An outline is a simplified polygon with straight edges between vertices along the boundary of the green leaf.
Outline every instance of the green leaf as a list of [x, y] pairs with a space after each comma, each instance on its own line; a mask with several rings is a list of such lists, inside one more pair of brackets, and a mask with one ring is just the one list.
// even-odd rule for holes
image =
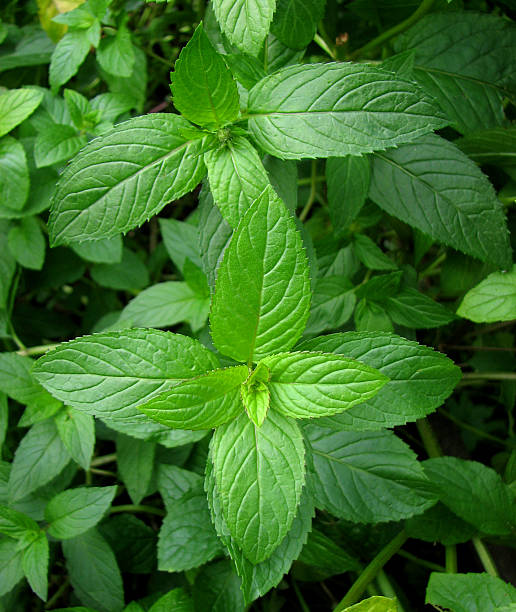
[[162, 497], [168, 513], [168, 509], [175, 501], [179, 500], [192, 489], [194, 489], [200, 484], [202, 484], [202, 476], [196, 473], [178, 467], [174, 465], [160, 464], [158, 470], [157, 482], [159, 491]]
[[317, 30], [317, 25], [324, 15], [325, 0], [277, 0], [277, 5], [271, 29], [275, 36], [288, 47], [292, 49], [304, 49], [312, 40]]
[[31, 588], [42, 601], [47, 601], [48, 587], [48, 577], [47, 579], [49, 560], [49, 545], [45, 531], [40, 531], [39, 536], [30, 543], [28, 547], [23, 550], [22, 563], [22, 568]]
[[196, 610], [209, 610], [212, 612], [244, 612], [246, 609], [243, 596], [240, 587], [240, 580], [231, 565], [229, 561], [223, 560], [216, 563], [204, 567], [196, 577], [193, 591]]
[[[0, 247], [2, 250], [2, 256], [0, 259], [0, 309], [5, 309], [8, 303], [11, 285], [16, 269], [16, 261], [8, 249], [8, 245], [7, 236], [0, 234]], [[3, 356], [7, 354], [0, 354], [0, 390], [4, 390], [3, 384], [4, 384], [2, 371], [3, 367]]]
[[19, 548], [18, 544], [15, 540], [7, 538], [0, 540], [0, 596], [4, 595], [10, 591], [24, 576], [22, 564], [22, 552]]
[[454, 314], [444, 306], [422, 293], [413, 288], [408, 287], [403, 289], [395, 296], [389, 297], [382, 303], [388, 314], [396, 324], [417, 329], [422, 329], [438, 327], [446, 325], [455, 319]]
[[22, 122], [34, 112], [41, 102], [43, 98], [43, 92], [39, 90], [27, 88], [25, 89], [14, 89], [6, 91], [0, 96], [0, 137], [5, 135]]
[[371, 333], [349, 332], [341, 334], [334, 334], [307, 341], [300, 345], [299, 349], [309, 351], [318, 351], [345, 355], [356, 359], [378, 370], [391, 379], [380, 390], [376, 396], [361, 405], [342, 414], [318, 422], [334, 429], [376, 430], [385, 427], [391, 427], [421, 418], [433, 411], [449, 396], [461, 377], [461, 371], [451, 360], [444, 355], [427, 347], [393, 334], [379, 332]]
[[183, 275], [187, 284], [199, 298], [210, 298], [210, 290], [208, 285], [207, 278], [202, 269], [188, 259], [186, 258], [183, 269]]
[[223, 216], [232, 227], [236, 227], [240, 219], [252, 204], [270, 183], [264, 167], [256, 150], [245, 137], [237, 136], [228, 141], [225, 145], [208, 152], [205, 156], [205, 161], [208, 171], [210, 186], [215, 202], [220, 209]]
[[386, 274], [375, 276], [356, 287], [355, 292], [358, 298], [365, 298], [372, 301], [384, 304], [387, 299], [398, 294], [400, 285], [403, 275], [403, 271], [397, 271]]
[[355, 252], [359, 260], [368, 268], [372, 270], [396, 270], [397, 266], [369, 237], [363, 234], [356, 234], [354, 237], [354, 246]]
[[45, 512], [45, 519], [49, 524], [48, 532], [51, 536], [61, 540], [68, 540], [84, 533], [93, 527], [101, 520], [111, 504], [116, 492], [116, 486], [109, 487], [80, 487], [64, 491], [53, 497], [46, 507]]
[[186, 492], [179, 498], [169, 502], [167, 506], [167, 513], [160, 530], [158, 546], [158, 570], [163, 571], [179, 572], [194, 568], [206, 563], [216, 556], [220, 551], [221, 547], [214, 528], [211, 522], [206, 496], [201, 481]]
[[242, 51], [251, 55], [257, 55], [261, 49], [266, 36], [267, 36], [276, 6], [276, 0], [215, 0], [212, 6], [222, 31], [233, 45], [237, 46]]
[[268, 384], [272, 408], [286, 416], [296, 418], [310, 418], [326, 416], [341, 412], [374, 396], [390, 379], [371, 367], [353, 359], [327, 353], [293, 352], [269, 356], [262, 361], [270, 369], [270, 380]]
[[347, 63], [293, 65], [261, 80], [249, 93], [248, 111], [250, 132], [258, 144], [266, 151], [278, 157], [289, 159], [359, 155], [377, 150], [383, 150], [413, 141], [420, 136], [447, 124], [443, 114], [431, 99], [415, 84], [396, 78], [393, 74], [370, 66]]
[[339, 574], [351, 571], [361, 571], [361, 565], [358, 560], [351, 556], [321, 531], [313, 528], [298, 558], [298, 562], [321, 569], [330, 576], [335, 574]]
[[405, 525], [408, 536], [432, 543], [438, 542], [446, 546], [451, 546], [469, 541], [476, 535], [477, 531], [474, 526], [462, 520], [450, 510], [443, 503], [439, 503], [427, 510], [421, 515], [410, 518]]
[[357, 604], [345, 608], [342, 612], [398, 612], [398, 607], [395, 599], [381, 596], [373, 596], [362, 601]]
[[174, 107], [187, 119], [200, 125], [221, 127], [232, 122], [239, 116], [239, 97], [236, 84], [229, 69], [220, 55], [216, 52], [200, 24], [196, 29], [188, 44], [183, 48], [175, 65], [175, 69], [172, 75], [172, 90]]
[[[187, 121], [176, 115], [156, 113], [131, 119], [118, 125], [105, 135], [89, 143], [66, 169], [62, 175], [54, 197], [49, 224], [49, 229], [53, 246], [72, 241], [91, 240], [112, 237], [140, 225], [163, 208], [165, 204], [180, 197], [195, 187], [206, 171], [201, 157], [211, 142], [210, 137], [188, 140], [180, 133], [191, 125]], [[98, 175], [102, 175], [102, 185], [98, 181]]]
[[141, 258], [131, 250], [124, 248], [121, 261], [118, 263], [106, 264], [108, 263], [100, 263], [93, 266], [91, 270], [91, 275], [94, 281], [101, 286], [117, 290], [136, 290], [141, 289], [149, 284], [149, 274], [147, 268]]
[[111, 264], [120, 262], [122, 258], [123, 246], [122, 236], [118, 235], [104, 240], [91, 241], [70, 245], [74, 252], [79, 255], [82, 259], [96, 263], [104, 263]]
[[213, 342], [222, 353], [239, 361], [252, 362], [279, 350], [288, 350], [297, 341], [303, 330], [308, 317], [310, 296], [308, 267], [301, 240], [292, 217], [270, 186], [247, 212], [240, 222], [226, 251], [218, 272], [210, 319]]
[[[490, 261], [505, 268], [512, 262], [504, 213], [492, 187], [487, 178], [468, 157], [453, 144], [435, 135], [428, 135], [411, 145], [402, 146], [388, 153], [375, 154], [370, 193], [371, 199], [390, 214], [419, 229], [438, 241], [484, 261]], [[400, 194], [411, 194], [401, 198]]]
[[248, 375], [248, 367], [243, 365], [224, 369], [214, 370], [198, 377], [179, 383], [171, 389], [153, 398], [137, 408], [149, 417], [171, 428], [184, 429], [210, 429], [216, 427], [233, 419], [244, 410], [240, 398], [240, 386], [246, 379]]
[[0, 139], [0, 187], [2, 190], [2, 207], [9, 211], [20, 211], [23, 207], [28, 197], [30, 182], [26, 154], [24, 149], [20, 142], [9, 136]]
[[415, 50], [414, 75], [423, 88], [437, 100], [455, 128], [464, 133], [501, 124], [503, 120], [502, 98], [507, 94], [507, 89], [514, 91], [514, 74], [507, 60], [516, 52], [516, 35], [513, 24], [498, 16], [482, 14], [468, 11], [453, 12], [447, 11], [426, 16], [394, 41], [395, 52]]
[[23, 267], [35, 270], [39, 270], [43, 267], [46, 245], [42, 230], [37, 218], [33, 216], [22, 218], [19, 223], [10, 230], [8, 236], [8, 245], [11, 252], [15, 258]]
[[449, 608], [456, 612], [496, 612], [499, 607], [506, 606], [511, 603], [516, 603], [516, 588], [498, 578], [484, 573], [474, 574], [447, 574], [435, 572], [431, 574], [426, 593], [426, 603], [445, 608]]
[[103, 520], [99, 526], [99, 530], [114, 552], [121, 571], [136, 574], [150, 574], [156, 570], [157, 556], [156, 552], [157, 542], [157, 533], [141, 520], [128, 513], [117, 513]]
[[8, 419], [9, 412], [7, 396], [0, 392], [0, 457], [1, 455], [3, 446], [5, 441], [8, 428], [8, 424], [9, 418]]
[[164, 429], [149, 421], [136, 407], [161, 392], [171, 388], [182, 380], [191, 378], [218, 367], [218, 362], [214, 355], [196, 341], [188, 337], [155, 330], [140, 330], [136, 329], [88, 336], [71, 341], [48, 353], [37, 362], [34, 370], [36, 378], [56, 396], [62, 397], [65, 403], [94, 416], [99, 416], [108, 421], [113, 420], [137, 424], [141, 422], [149, 432], [160, 432]]
[[88, 470], [93, 453], [95, 444], [95, 425], [93, 417], [68, 406], [66, 406], [55, 416], [55, 423], [62, 442], [69, 452], [73, 460], [80, 465], [83, 469]]
[[494, 272], [470, 290], [464, 297], [457, 311], [458, 315], [478, 323], [490, 323], [498, 321], [508, 321], [516, 318], [516, 265], [511, 270], [504, 272]]
[[159, 219], [160, 230], [165, 247], [170, 257], [178, 269], [182, 272], [186, 259], [188, 259], [194, 264], [198, 266], [202, 265], [200, 256], [199, 237], [199, 231], [197, 227], [190, 223], [184, 222], [174, 219]]
[[437, 501], [432, 487], [413, 451], [390, 431], [356, 433], [336, 430], [309, 423], [303, 428], [312, 452], [307, 455], [313, 465], [308, 464], [309, 484], [317, 507], [330, 513], [337, 517], [357, 523], [375, 523], [400, 520], [421, 513]]
[[424, 462], [425, 472], [436, 487], [441, 501], [459, 517], [474, 525], [484, 533], [494, 535], [505, 535], [513, 532], [516, 525], [513, 496], [509, 487], [504, 484], [499, 474], [492, 469], [480, 463], [451, 457], [442, 457], [428, 460]]
[[52, 90], [57, 90], [62, 85], [67, 82], [78, 72], [79, 68], [85, 60], [91, 46], [90, 33], [84, 28], [79, 30], [72, 30], [66, 33], [56, 46], [52, 54], [49, 72], [49, 79]]
[[245, 382], [241, 387], [241, 398], [246, 411], [250, 419], [259, 427], [263, 424], [269, 408], [270, 400], [270, 395], [267, 383], [270, 377], [270, 373], [266, 365], [261, 361]]
[[341, 276], [329, 276], [317, 279], [312, 299], [310, 314], [306, 328], [306, 333], [315, 334], [328, 329], [337, 329], [346, 323], [352, 315], [356, 300], [351, 281], [347, 277]]
[[194, 606], [191, 597], [187, 594], [183, 588], [175, 588], [158, 599], [149, 610], [149, 612], [168, 612], [173, 610], [175, 612], [194, 612]]
[[101, 67], [107, 72], [119, 77], [130, 77], [133, 72], [135, 61], [135, 56], [130, 33], [126, 26], [120, 26], [117, 30], [115, 36], [105, 36], [101, 41], [97, 50], [96, 57]]
[[467, 156], [478, 164], [483, 164], [507, 166], [514, 166], [516, 163], [516, 126], [509, 126], [489, 129], [476, 132], [469, 134], [465, 137], [454, 141], [454, 144], [460, 148]]
[[40, 530], [38, 524], [33, 519], [18, 511], [4, 506], [0, 506], [0, 533], [12, 538], [18, 539], [22, 538], [31, 532], [38, 533]]
[[344, 234], [348, 229], [349, 225], [354, 221], [365, 203], [369, 189], [371, 170], [370, 156], [353, 156], [349, 155], [344, 157], [330, 157], [326, 163], [326, 176], [329, 211], [334, 231], [337, 236]]
[[133, 326], [146, 327], [170, 327], [180, 322], [187, 321], [195, 332], [204, 326], [209, 312], [209, 298], [197, 294], [186, 282], [166, 281], [147, 288], [129, 302], [120, 315], [120, 320], [128, 320]]
[[212, 453], [217, 490], [220, 496], [222, 511], [231, 534], [251, 563], [256, 564], [268, 558], [279, 545], [289, 530], [296, 514], [304, 481], [304, 449], [301, 434], [295, 422], [273, 411], [270, 411], [262, 426], [258, 428], [244, 415], [216, 429], [212, 441]]
[[224, 55], [224, 60], [231, 70], [231, 71], [236, 79], [245, 89], [249, 90], [262, 78], [266, 76], [266, 74], [263, 65], [259, 58], [242, 53], [232, 53]]
[[100, 612], [111, 612], [122, 609], [124, 604], [123, 584], [115, 557], [111, 549], [104, 539], [95, 529], [92, 529], [73, 539], [63, 541], [62, 545], [70, 580], [76, 594], [81, 602], [88, 606], [95, 607]]
[[38, 134], [35, 141], [34, 152], [34, 159], [38, 168], [64, 163], [73, 157], [87, 141], [87, 137], [78, 133], [77, 129], [73, 126], [61, 124], [54, 124], [42, 130]]
[[37, 489], [48, 483], [63, 470], [70, 460], [70, 454], [61, 442], [56, 426], [52, 420], [47, 420], [34, 425], [24, 437], [16, 450], [9, 479], [8, 490], [10, 502], [15, 502], [24, 498]]
[[122, 434], [118, 434], [116, 440], [117, 466], [128, 493], [133, 503], [138, 505], [148, 492], [153, 472], [156, 447], [156, 443], [139, 440], [135, 440]]

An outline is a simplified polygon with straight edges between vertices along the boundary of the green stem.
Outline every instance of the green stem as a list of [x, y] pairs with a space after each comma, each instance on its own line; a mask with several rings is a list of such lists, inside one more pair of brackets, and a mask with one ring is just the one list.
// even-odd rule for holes
[[516, 373], [512, 372], [471, 372], [469, 373], [463, 373], [462, 377], [464, 381], [465, 380], [503, 380], [516, 381]]
[[434, 272], [439, 265], [445, 261], [447, 256], [446, 251], [437, 257], [432, 263], [427, 266], [427, 268], [419, 273], [419, 278], [421, 279], [434, 273]]
[[416, 425], [426, 451], [429, 457], [433, 458], [442, 456], [442, 451], [440, 447], [439, 443], [427, 419], [423, 418], [416, 421]]
[[68, 577], [60, 586], [51, 598], [46, 602], [45, 607], [47, 610], [54, 607], [54, 606], [64, 593], [67, 589], [70, 584]]
[[502, 446], [512, 448], [516, 448], [516, 445], [502, 439], [498, 437], [488, 433], [469, 424], [462, 421], [444, 409], [440, 407], [439, 412], [448, 419], [456, 424], [463, 429], [470, 431], [478, 436], [478, 437], [487, 439], [496, 443]]
[[164, 517], [167, 513], [163, 510], [152, 506], [143, 505], [129, 504], [119, 505], [111, 507], [110, 514], [123, 513], [121, 512], [142, 513], [146, 513]]
[[331, 49], [326, 41], [317, 33], [316, 33], [314, 37], [314, 42], [334, 60], [338, 59], [337, 58], [335, 51]]
[[16, 352], [20, 355], [25, 356], [39, 355], [43, 354], [60, 346], [59, 344], [49, 344], [45, 345], [34, 346], [27, 348], [23, 348]]
[[[298, 180], [297, 182], [298, 186], [302, 186], [311, 185], [313, 181], [314, 180], [310, 177], [306, 177], [308, 178], [303, 178]], [[315, 181], [318, 182], [323, 182], [327, 179], [326, 178], [325, 176], [320, 175], [315, 177]]]
[[303, 222], [305, 221], [315, 201], [316, 197], [316, 188], [317, 166], [317, 160], [313, 159], [311, 163], [311, 172], [310, 183], [311, 187], [309, 195], [306, 203], [299, 217], [300, 221]]
[[310, 612], [310, 609], [305, 601], [299, 588], [296, 581], [292, 578], [292, 585], [300, 606], [303, 612]]
[[445, 547], [445, 564], [447, 573], [457, 573], [457, 550], [455, 545], [450, 545]]
[[347, 593], [334, 610], [334, 612], [342, 612], [347, 607], [358, 601], [370, 582], [374, 580], [380, 571], [393, 555], [395, 555], [407, 540], [408, 536], [403, 529], [382, 549], [366, 567], [358, 577]]
[[396, 598], [397, 602], [397, 612], [405, 612], [405, 611], [400, 602], [396, 591], [392, 585], [386, 573], [382, 570], [380, 570], [377, 577], [376, 581], [381, 591], [383, 596], [391, 598]]
[[434, 571], [443, 572], [445, 571], [445, 567], [435, 563], [420, 558], [402, 549], [402, 550], [398, 551], [398, 555], [411, 561], [416, 564], [431, 570]]
[[111, 463], [117, 460], [117, 456], [114, 452], [113, 454], [103, 455], [105, 456], [96, 457], [91, 460], [90, 466], [92, 467], [96, 467], [110, 463]]
[[490, 575], [495, 577], [499, 577], [499, 575], [493, 560], [489, 552], [480, 538], [474, 537], [472, 541], [478, 556], [486, 572]]
[[352, 60], [359, 56], [367, 54], [397, 35], [403, 32], [409, 28], [426, 14], [432, 7], [434, 0], [423, 0], [423, 1], [416, 11], [406, 19], [398, 24], [387, 30], [359, 49], [354, 51], [350, 56]]

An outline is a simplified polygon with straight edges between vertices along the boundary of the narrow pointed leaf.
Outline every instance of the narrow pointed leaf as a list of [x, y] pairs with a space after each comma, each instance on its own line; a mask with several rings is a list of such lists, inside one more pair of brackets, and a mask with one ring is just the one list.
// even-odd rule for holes
[[48, 580], [49, 550], [49, 545], [47, 537], [44, 531], [40, 531], [39, 536], [31, 542], [29, 546], [23, 550], [22, 563], [23, 571], [28, 581], [31, 588], [41, 600], [46, 601], [48, 592]]
[[487, 178], [470, 159], [453, 144], [435, 135], [427, 135], [412, 145], [401, 146], [394, 151], [376, 154], [374, 158], [370, 197], [379, 206], [396, 217], [443, 243], [483, 261], [490, 261], [502, 267], [510, 266], [512, 260], [503, 208]]
[[377, 370], [355, 360], [332, 354], [292, 352], [278, 354], [265, 358], [264, 362], [270, 370], [270, 380], [268, 384], [272, 407], [286, 416], [297, 418], [310, 418], [326, 416], [342, 412], [373, 397], [390, 380]]
[[237, 87], [230, 70], [212, 45], [200, 24], [196, 29], [188, 44], [183, 48], [175, 65], [175, 69], [172, 75], [172, 90], [174, 107], [187, 119], [200, 125], [221, 127], [234, 121], [239, 113], [239, 97]]
[[262, 383], [257, 387], [250, 388], [246, 385], [242, 385], [241, 390], [241, 398], [246, 411], [250, 419], [259, 427], [262, 425], [265, 419], [269, 408], [270, 400], [270, 394], [266, 384]]
[[304, 448], [301, 434], [295, 422], [271, 411], [261, 427], [257, 428], [244, 414], [235, 420], [217, 429], [212, 440], [212, 453], [217, 490], [219, 494], [223, 515], [231, 534], [247, 558], [255, 564], [267, 559], [279, 545], [289, 530], [296, 514], [304, 481]]
[[447, 122], [439, 108], [417, 85], [397, 78], [394, 74], [369, 66], [346, 63], [293, 65], [263, 79], [250, 91], [248, 106], [249, 128], [256, 142], [266, 151], [276, 156], [289, 159], [358, 155], [376, 150], [383, 150], [414, 140], [422, 135], [444, 126]]
[[214, 149], [206, 153], [205, 162], [207, 167], [210, 186], [215, 202], [221, 211], [223, 216], [232, 227], [236, 227], [240, 219], [253, 202], [257, 199], [270, 182], [257, 151], [245, 137], [237, 136], [229, 141], [222, 147]]
[[201, 155], [210, 147], [210, 137], [188, 140], [181, 132], [192, 125], [177, 115], [156, 113], [131, 119], [118, 125], [105, 135], [90, 142], [67, 167], [61, 178], [54, 197], [49, 224], [51, 239], [54, 245], [76, 241], [109, 238], [138, 226], [162, 209], [167, 203], [180, 197], [195, 187], [206, 173]]
[[142, 440], [135, 440], [120, 433], [116, 439], [117, 467], [133, 503], [138, 505], [146, 495], [150, 484], [154, 469], [154, 461], [156, 449], [156, 443]]
[[93, 454], [95, 443], [95, 424], [92, 416], [67, 406], [55, 416], [55, 421], [61, 440], [71, 455], [73, 460], [86, 470], [89, 469], [91, 458]]
[[211, 330], [214, 343], [221, 352], [237, 360], [246, 362], [257, 361], [269, 353], [290, 348], [300, 336], [304, 328], [309, 312], [310, 293], [307, 260], [294, 221], [280, 199], [269, 188], [250, 208], [240, 222], [225, 253], [218, 272], [211, 312]]
[[180, 383], [168, 391], [159, 395], [137, 408], [151, 418], [171, 428], [196, 430], [214, 428], [233, 419], [244, 410], [240, 398], [240, 386], [246, 379], [248, 375], [248, 366], [236, 366], [219, 370], [214, 370], [196, 378]]
[[4, 506], [0, 506], [0, 533], [12, 538], [21, 538], [27, 534], [27, 532], [39, 532], [39, 526], [33, 519], [14, 509]]

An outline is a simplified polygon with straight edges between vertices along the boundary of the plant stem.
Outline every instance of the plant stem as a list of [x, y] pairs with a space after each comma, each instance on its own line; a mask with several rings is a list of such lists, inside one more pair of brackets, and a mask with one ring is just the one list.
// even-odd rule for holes
[[298, 599], [299, 604], [303, 612], [310, 612], [310, 609], [304, 599], [295, 579], [292, 579], [292, 585], [295, 593]]
[[317, 33], [316, 33], [314, 37], [314, 42], [316, 42], [322, 50], [326, 52], [333, 60], [337, 59], [335, 52], [331, 49], [325, 40]]
[[39, 355], [43, 354], [60, 346], [59, 344], [48, 344], [46, 345], [42, 345], [25, 348], [17, 351], [17, 354], [24, 356]]
[[64, 593], [69, 586], [70, 582], [67, 577], [51, 598], [47, 601], [45, 605], [45, 609], [49, 609], [54, 607], [54, 606]]
[[472, 541], [478, 556], [486, 572], [491, 576], [498, 577], [499, 575], [493, 560], [489, 552], [480, 538], [474, 537]]
[[435, 563], [420, 558], [402, 549], [398, 551], [398, 555], [411, 561], [416, 564], [431, 570], [441, 572], [445, 572], [445, 567]]
[[405, 611], [400, 602], [396, 591], [392, 585], [386, 573], [382, 570], [380, 570], [376, 579], [378, 585], [383, 596], [391, 598], [396, 598], [397, 602], [397, 612], [405, 612]]
[[460, 427], [466, 430], [470, 431], [478, 436], [478, 437], [487, 439], [492, 441], [502, 446], [512, 448], [516, 448], [516, 445], [502, 439], [498, 437], [488, 433], [460, 420], [450, 413], [441, 407], [438, 412], [456, 424]]
[[433, 458], [442, 456], [442, 451], [440, 447], [439, 443], [427, 419], [423, 418], [416, 421], [416, 425], [417, 427], [424, 446], [427, 453], [430, 458]]
[[118, 456], [114, 453], [98, 457], [92, 459], [90, 465], [92, 467], [96, 467], [110, 463], [116, 461], [117, 457]]
[[334, 610], [334, 612], [342, 612], [347, 607], [357, 602], [360, 598], [369, 583], [376, 577], [379, 572], [389, 560], [392, 556], [396, 554], [406, 541], [408, 537], [404, 529], [402, 530], [380, 551], [366, 567], [358, 577], [347, 593]]
[[434, 0], [423, 0], [423, 1], [415, 12], [403, 21], [387, 30], [362, 47], [350, 54], [350, 59], [354, 59], [359, 56], [369, 53], [395, 36], [403, 32], [409, 28], [426, 14], [432, 7]]
[[317, 160], [312, 160], [311, 165], [311, 172], [310, 183], [311, 187], [309, 195], [306, 203], [299, 217], [300, 221], [303, 222], [305, 221], [315, 201], [316, 197], [316, 188], [317, 166]]
[[445, 547], [445, 557], [446, 573], [457, 573], [457, 551], [455, 545], [449, 545]]
[[434, 273], [434, 272], [439, 265], [445, 261], [447, 256], [446, 252], [441, 254], [430, 264], [424, 270], [419, 273], [419, 278], [421, 279]]
[[463, 373], [463, 380], [505, 380], [516, 381], [516, 373], [512, 372], [470, 372], [468, 373]]
[[123, 512], [142, 513], [146, 513], [164, 517], [167, 513], [163, 510], [152, 506], [143, 505], [129, 504], [119, 505], [111, 507], [110, 514], [122, 513]]

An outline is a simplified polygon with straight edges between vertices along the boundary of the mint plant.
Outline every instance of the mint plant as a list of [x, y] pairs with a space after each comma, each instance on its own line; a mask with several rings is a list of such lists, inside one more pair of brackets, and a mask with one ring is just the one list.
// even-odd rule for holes
[[300, 609], [402, 612], [428, 605], [456, 611], [503, 612], [516, 604], [516, 593], [501, 551], [514, 548], [516, 460], [514, 425], [514, 208], [514, 54], [516, 35], [510, 5], [468, 7], [425, 0], [417, 7], [378, 2], [213, 0], [176, 3], [115, 0], [90, 0], [65, 7], [40, 2], [38, 23], [28, 1], [0, 8], [0, 179], [5, 197], [0, 204], [0, 334], [5, 350], [0, 355], [0, 609], [82, 609], [95, 612], [226, 611]]

